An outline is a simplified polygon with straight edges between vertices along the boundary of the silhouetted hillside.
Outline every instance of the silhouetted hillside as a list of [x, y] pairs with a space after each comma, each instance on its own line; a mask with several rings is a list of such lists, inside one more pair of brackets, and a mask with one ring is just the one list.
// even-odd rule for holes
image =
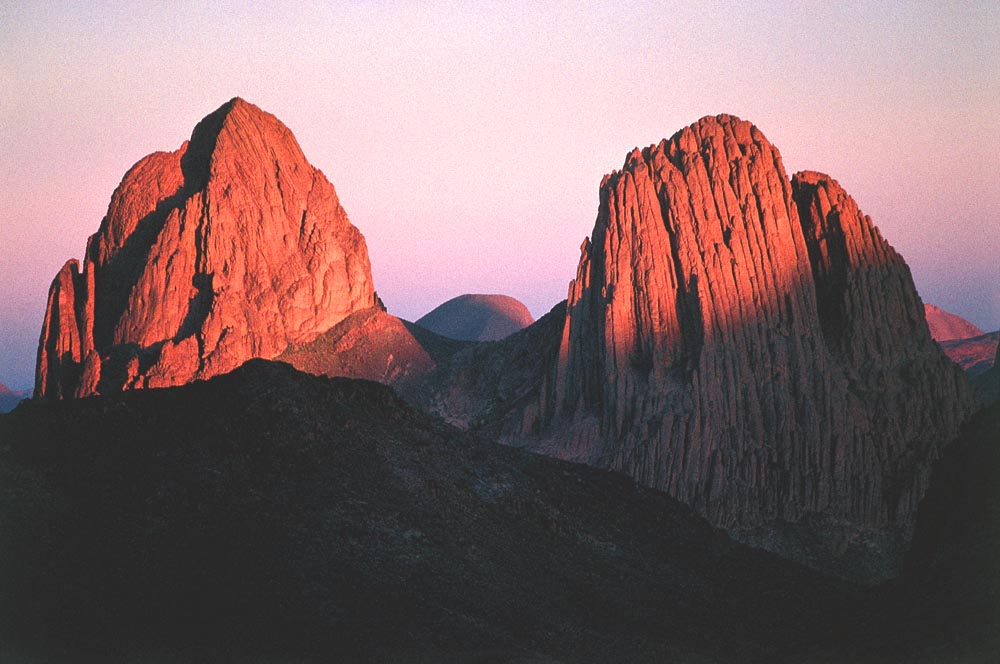
[[187, 386], [56, 403], [32, 403], [0, 420], [0, 517], [5, 659], [63, 653], [69, 661], [135, 659], [152, 655], [237, 660], [248, 653], [330, 657], [343, 661], [704, 661], [765, 661], [814, 648], [830, 639], [826, 622], [851, 595], [847, 588], [770, 555], [736, 545], [676, 501], [621, 476], [486, 443], [411, 409], [380, 384], [307, 376], [284, 365], [255, 360], [229, 375]]
[[486, 442], [409, 408], [386, 387], [370, 382], [309, 376], [282, 364], [253, 360], [231, 374], [186, 386], [51, 403], [30, 402], [0, 420], [0, 661], [40, 661], [745, 662], [989, 662], [996, 651], [997, 551], [1000, 498], [999, 410], [995, 408], [975, 419], [938, 467], [919, 519], [916, 552], [902, 581], [864, 592], [768, 554], [733, 543], [686, 507], [659, 492], [640, 487], [626, 477]]

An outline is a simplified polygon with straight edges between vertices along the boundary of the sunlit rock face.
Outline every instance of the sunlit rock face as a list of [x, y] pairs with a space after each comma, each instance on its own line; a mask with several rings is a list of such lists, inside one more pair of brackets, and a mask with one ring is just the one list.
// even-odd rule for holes
[[272, 358], [294, 343], [307, 342], [356, 311], [376, 305], [365, 239], [349, 221], [333, 188], [322, 173], [309, 164], [291, 132], [277, 118], [236, 97], [200, 122], [187, 142], [174, 152], [152, 154], [135, 164], [117, 188], [98, 232], [89, 239], [81, 271], [76, 261], [69, 261], [52, 283], [39, 346], [35, 393], [38, 397], [63, 398], [125, 389], [177, 385], [227, 372], [253, 357]]
[[622, 170], [606, 177], [601, 185], [599, 213], [591, 238], [584, 243], [576, 278], [571, 284], [559, 351], [535, 399], [514, 407], [501, 434], [507, 442], [622, 472], [678, 497], [735, 535], [839, 573], [880, 578], [891, 575], [908, 538], [933, 460], [955, 433], [971, 405], [968, 383], [932, 341], [907, 265], [835, 181], [816, 172], [787, 177], [777, 150], [752, 124], [724, 115], [703, 119], [657, 145], [630, 153]]

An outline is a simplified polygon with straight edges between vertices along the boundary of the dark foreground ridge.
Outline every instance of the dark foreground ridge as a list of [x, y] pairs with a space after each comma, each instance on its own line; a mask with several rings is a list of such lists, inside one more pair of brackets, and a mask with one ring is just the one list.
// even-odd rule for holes
[[[281, 661], [477, 661], [561, 662], [897, 661], [897, 655], [927, 651], [927, 641], [910, 638], [909, 615], [936, 620], [936, 589], [901, 600], [897, 590], [860, 591], [773, 556], [733, 543], [680, 503], [618, 475], [488, 443], [411, 409], [384, 386], [365, 381], [309, 376], [282, 364], [254, 359], [230, 374], [186, 386], [51, 403], [30, 402], [0, 419], [0, 640], [2, 661], [174, 660]], [[983, 616], [962, 612], [963, 594], [943, 607], [955, 617], [935, 632], [933, 647], [954, 643], [954, 634], [990, 628]], [[919, 589], [934, 561], [917, 570], [907, 586]], [[948, 567], [963, 579], [976, 567]], [[919, 542], [934, 542], [934, 535], [920, 530]], [[884, 607], [904, 607], [887, 616]]]

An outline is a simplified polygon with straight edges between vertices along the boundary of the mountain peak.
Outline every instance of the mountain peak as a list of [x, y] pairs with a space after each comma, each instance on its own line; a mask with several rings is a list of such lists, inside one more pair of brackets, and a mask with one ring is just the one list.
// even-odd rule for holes
[[[892, 576], [909, 533], [931, 464], [972, 406], [967, 383], [930, 339], [908, 267], [838, 183], [824, 174], [806, 171], [789, 180], [778, 151], [753, 124], [730, 115], [707, 116], [657, 144], [628, 154], [623, 169], [604, 178], [591, 241], [583, 243], [576, 279], [570, 284], [562, 335], [552, 335], [554, 345], [531, 358], [490, 356], [461, 375], [491, 381], [490, 366], [530, 366], [545, 357], [538, 384], [518, 387], [507, 404], [490, 408], [501, 439], [510, 444], [626, 473], [681, 500], [735, 536], [834, 572], [873, 580]], [[430, 402], [447, 419], [470, 410], [467, 398], [440, 392]]]
[[[777, 165], [780, 171], [784, 172], [779, 152], [753, 123], [728, 114], [707, 115], [669, 137], [643, 149], [635, 148], [627, 155], [622, 170], [612, 173], [606, 180], [615, 180], [624, 172], [634, 172], [641, 169], [662, 173], [668, 163], [685, 174], [700, 165], [709, 171], [714, 170], [715, 166], [735, 165], [737, 161], [764, 155]], [[719, 172], [724, 176], [728, 172]]]
[[[82, 274], [75, 265], [53, 283], [39, 354], [36, 392], [41, 396], [78, 396], [126, 388], [174, 385], [223, 373], [254, 357], [274, 358], [291, 343], [311, 340], [352, 313], [375, 304], [366, 244], [341, 207], [333, 186], [308, 162], [290, 130], [274, 116], [237, 96], [206, 116], [177, 151], [152, 153], [130, 169], [115, 192], [98, 232], [89, 239]], [[79, 340], [73, 353], [57, 353], [61, 341], [48, 330]]]
[[308, 163], [292, 132], [276, 117], [239, 97], [234, 97], [207, 116], [195, 126], [190, 139], [182, 150], [181, 164], [186, 188], [192, 190], [203, 188], [211, 174], [212, 165], [218, 162], [237, 162], [272, 157], [276, 162], [285, 161], [297, 168]]

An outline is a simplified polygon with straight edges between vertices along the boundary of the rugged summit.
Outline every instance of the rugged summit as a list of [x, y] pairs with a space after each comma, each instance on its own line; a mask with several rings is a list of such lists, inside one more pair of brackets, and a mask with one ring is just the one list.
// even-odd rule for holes
[[416, 321], [417, 324], [442, 336], [458, 340], [473, 341], [498, 341], [532, 324], [534, 319], [524, 304], [510, 296], [494, 294], [466, 294], [451, 299], [437, 307]]
[[275, 117], [236, 97], [202, 120], [188, 140], [175, 152], [157, 152], [141, 160], [125, 175], [96, 234], [89, 238], [82, 267], [73, 259], [60, 270], [51, 287], [39, 346], [35, 396], [57, 398], [134, 388], [176, 385], [226, 372], [252, 357], [274, 358], [291, 343], [307, 342], [356, 311], [376, 305], [365, 240], [348, 219], [330, 182], [307, 161], [291, 132]]
[[963, 318], [931, 304], [924, 304], [925, 314], [932, 339], [939, 342], [963, 339], [980, 336], [984, 334], [982, 330]]
[[[490, 411], [488, 423], [509, 443], [623, 472], [683, 500], [735, 535], [838, 573], [880, 578], [893, 573], [939, 448], [953, 437], [971, 405], [968, 384], [931, 339], [908, 267], [836, 181], [817, 173], [801, 173], [789, 181], [778, 152], [752, 124], [727, 115], [703, 119], [657, 145], [629, 154], [622, 170], [605, 177], [601, 185], [599, 213], [591, 238], [584, 242], [576, 279], [571, 283], [561, 337], [539, 387], [519, 389], [515, 400]], [[423, 402], [459, 423], [466, 400], [440, 390]]]

